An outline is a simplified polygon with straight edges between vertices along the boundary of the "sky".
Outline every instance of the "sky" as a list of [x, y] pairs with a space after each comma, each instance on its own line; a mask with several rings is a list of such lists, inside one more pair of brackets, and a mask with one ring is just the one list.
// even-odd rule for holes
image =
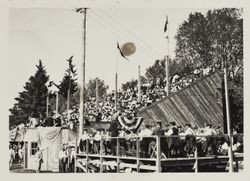
[[[86, 84], [90, 78], [98, 77], [105, 81], [110, 88], [110, 90], [114, 89], [116, 61], [118, 62], [118, 88], [123, 83], [132, 79], [137, 79], [138, 75], [138, 65], [141, 65], [141, 74], [144, 75], [147, 67], [153, 65], [154, 61], [163, 58], [167, 51], [167, 42], [163, 31], [167, 14], [169, 23], [168, 25], [170, 57], [174, 57], [175, 43], [174, 35], [175, 37], [178, 27], [187, 19], [190, 13], [197, 12], [206, 13], [208, 9], [161, 9], [157, 8], [143, 9], [114, 9], [101, 9], [93, 8], [87, 10], [87, 28], [86, 51]], [[78, 81], [80, 81], [81, 71], [81, 64], [83, 52], [82, 44], [83, 24], [83, 14], [77, 13], [70, 9], [26, 8], [12, 8], [9, 12], [9, 59], [8, 66], [12, 68], [14, 74], [8, 78], [12, 88], [8, 93], [8, 106], [12, 107], [15, 102], [14, 98], [18, 96], [18, 92], [23, 91], [23, 87], [28, 80], [30, 76], [34, 75], [39, 59], [41, 59], [51, 80], [58, 84], [61, 81], [68, 65], [66, 60], [73, 55], [73, 62], [76, 66], [78, 75]], [[127, 42], [133, 42], [136, 47], [136, 52], [132, 55], [128, 57], [129, 61], [122, 58], [119, 54], [116, 45], [117, 40], [122, 45]]]

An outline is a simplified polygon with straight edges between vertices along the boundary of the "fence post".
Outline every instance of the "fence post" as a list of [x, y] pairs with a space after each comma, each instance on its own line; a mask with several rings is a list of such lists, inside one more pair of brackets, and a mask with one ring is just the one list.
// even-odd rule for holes
[[136, 150], [137, 164], [137, 173], [141, 172], [140, 171], [140, 163], [139, 159], [140, 155], [140, 146], [139, 137], [137, 137], [136, 140]]
[[198, 155], [197, 144], [195, 147], [195, 154], [194, 152], [195, 156], [195, 161], [194, 165], [195, 173], [198, 173]]
[[119, 156], [120, 148], [120, 144], [119, 139], [120, 138], [116, 137], [117, 141], [117, 173], [121, 172], [120, 171], [120, 160], [119, 158], [120, 154]]
[[161, 149], [160, 140], [160, 136], [157, 135], [156, 138], [157, 153], [156, 164], [156, 172], [159, 173], [161, 172]]
[[88, 173], [88, 163], [89, 165], [88, 161], [89, 162], [88, 158], [89, 160], [88, 156], [89, 150], [89, 141], [91, 140], [87, 139], [86, 142], [86, 165], [85, 163], [86, 167], [86, 173]]
[[77, 138], [76, 140], [75, 149], [74, 162], [74, 173], [76, 173], [76, 163], [77, 165], [76, 161], [77, 163], [77, 158], [76, 158], [78, 153], [77, 146]]
[[100, 173], [103, 173], [103, 156], [102, 158], [103, 152], [103, 139], [101, 139], [100, 142], [100, 153], [99, 151], [100, 157]]

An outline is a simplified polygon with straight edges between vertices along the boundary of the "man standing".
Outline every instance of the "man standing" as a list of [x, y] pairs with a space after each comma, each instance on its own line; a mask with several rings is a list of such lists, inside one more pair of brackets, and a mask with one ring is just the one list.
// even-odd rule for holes
[[54, 125], [54, 121], [53, 117], [54, 113], [52, 112], [50, 112], [50, 116], [45, 120], [45, 127], [53, 127]]
[[[196, 139], [194, 135], [195, 134], [192, 128], [191, 129], [191, 124], [187, 123], [185, 126], [185, 133], [184, 131], [185, 139], [185, 152], [189, 158], [193, 153], [194, 155], [196, 143]], [[182, 154], [182, 151], [181, 152]]]
[[187, 123], [185, 126], [185, 130], [184, 135], [193, 135], [194, 133], [193, 129], [191, 128], [191, 124]]
[[[165, 158], [167, 156], [165, 156], [167, 152], [167, 148], [166, 139], [163, 137], [161, 136], [164, 136], [164, 130], [162, 128], [162, 122], [161, 120], [157, 120], [156, 122], [157, 124], [155, 128], [154, 127], [152, 135], [156, 135], [160, 137], [160, 141], [161, 155], [164, 155]], [[151, 141], [150, 146], [152, 143]]]
[[179, 134], [179, 131], [177, 127], [176, 122], [172, 121], [171, 123], [170, 121], [170, 128], [165, 135], [170, 136], [174, 136], [172, 137], [168, 137], [167, 140], [167, 145], [166, 143], [167, 151], [167, 155], [168, 157], [175, 156], [178, 154], [176, 153], [181, 151], [179, 150], [180, 146], [180, 138], [176, 136]]
[[59, 159], [59, 172], [61, 173], [65, 173], [66, 169], [66, 160], [67, 156], [65, 150], [64, 145], [62, 145], [58, 155]]
[[161, 120], [157, 120], [156, 122], [157, 124], [155, 128], [153, 129], [153, 133], [151, 134], [155, 135], [162, 136], [164, 135], [164, 132], [162, 128], [162, 121]]
[[211, 124], [209, 123], [207, 124], [206, 125], [203, 135], [207, 137], [204, 137], [205, 141], [203, 141], [203, 145], [202, 148], [204, 153], [206, 154], [208, 150], [209, 146], [212, 146], [213, 154], [217, 155], [217, 151], [215, 141], [215, 137], [212, 136], [216, 135], [216, 133], [214, 129], [213, 129]]
[[145, 125], [145, 127], [139, 134], [140, 140], [141, 156], [141, 157], [145, 157], [147, 158], [149, 157], [148, 152], [149, 144], [152, 139], [153, 138], [148, 137], [152, 135], [152, 130], [151, 132], [150, 127], [149, 125]]
[[112, 120], [110, 124], [110, 130], [109, 128], [111, 139], [111, 153], [112, 155], [116, 155], [116, 150], [115, 148], [117, 144], [117, 138], [111, 138], [113, 137], [117, 137], [119, 135], [119, 131], [118, 126], [119, 128], [118, 121], [118, 113], [115, 113], [112, 118]]

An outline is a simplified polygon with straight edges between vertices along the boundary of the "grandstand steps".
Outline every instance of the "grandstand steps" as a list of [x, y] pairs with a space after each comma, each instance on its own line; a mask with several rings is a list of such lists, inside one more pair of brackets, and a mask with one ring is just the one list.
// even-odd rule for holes
[[[147, 171], [157, 171], [157, 163], [156, 165], [157, 159], [155, 158], [148, 158], [126, 157], [122, 157], [105, 155], [95, 155], [77, 154], [77, 156], [81, 161], [84, 168], [88, 162], [88, 168], [92, 170], [92, 172], [104, 172], [114, 171], [114, 168], [118, 173], [124, 172], [125, 168], [130, 168], [139, 172], [142, 170]], [[194, 169], [197, 160], [198, 167], [210, 165], [220, 165], [224, 168], [228, 162], [228, 156], [208, 156], [206, 157], [200, 157], [194, 158], [196, 157], [188, 158], [170, 158], [160, 159], [160, 163], [161, 167], [166, 169], [176, 167], [184, 167], [189, 166]], [[243, 160], [243, 154], [236, 154], [234, 157], [234, 162], [244, 161]], [[102, 166], [103, 170], [99, 171]]]

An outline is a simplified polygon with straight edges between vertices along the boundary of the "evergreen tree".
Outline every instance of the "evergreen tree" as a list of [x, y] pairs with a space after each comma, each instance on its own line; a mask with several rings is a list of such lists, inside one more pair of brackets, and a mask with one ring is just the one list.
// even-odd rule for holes
[[77, 74], [76, 75], [75, 65], [72, 65], [72, 57], [68, 60], [69, 62], [69, 68], [67, 69], [62, 81], [60, 83], [59, 88], [60, 86], [59, 93], [60, 95], [67, 100], [69, 85], [70, 82], [70, 96], [72, 96], [76, 91], [77, 93], [78, 88], [77, 81], [76, 83], [77, 79], [78, 78], [75, 78]]
[[27, 123], [28, 121], [28, 117], [32, 115], [34, 117], [45, 117], [46, 115], [46, 102], [48, 90], [46, 84], [48, 82], [49, 78], [43, 65], [41, 60], [39, 60], [39, 64], [37, 66], [36, 64], [37, 70], [35, 74], [35, 75], [30, 77], [28, 83], [27, 81], [24, 87], [24, 91], [20, 92], [19, 93], [19, 97], [18, 97], [14, 99], [18, 102], [14, 104], [14, 107], [9, 110], [12, 113], [9, 117], [9, 122], [10, 126], [12, 125], [16, 125], [22, 123]]

